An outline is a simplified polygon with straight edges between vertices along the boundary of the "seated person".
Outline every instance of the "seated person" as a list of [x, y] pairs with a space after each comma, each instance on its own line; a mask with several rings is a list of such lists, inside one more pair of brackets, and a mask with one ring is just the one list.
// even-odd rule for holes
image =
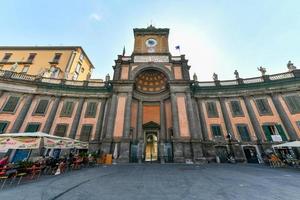
[[0, 167], [2, 167], [8, 164], [9, 156], [4, 156], [0, 161]]

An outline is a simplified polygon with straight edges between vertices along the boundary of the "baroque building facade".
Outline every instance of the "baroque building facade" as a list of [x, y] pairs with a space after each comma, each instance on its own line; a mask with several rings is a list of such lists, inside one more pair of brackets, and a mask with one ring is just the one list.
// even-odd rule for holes
[[192, 80], [189, 73], [190, 66], [184, 55], [178, 56], [172, 56], [169, 51], [168, 39], [169, 29], [150, 27], [134, 30], [135, 41], [132, 56], [119, 55], [113, 67], [114, 71], [113, 77], [106, 76], [105, 81], [98, 80], [76, 81], [26, 75], [5, 70], [0, 70], [0, 133], [9, 132], [20, 132], [41, 131], [46, 133], [88, 141], [90, 150], [105, 153], [113, 153], [118, 162], [184, 162], [188, 159], [200, 163], [215, 161], [217, 156], [224, 163], [230, 154], [238, 161], [256, 162], [258, 157], [269, 150], [273, 144], [285, 141], [298, 140], [300, 135], [300, 72], [290, 62], [288, 72], [272, 75], [267, 75], [262, 71], [263, 76], [246, 79], [239, 78], [237, 71], [235, 80], [220, 81], [215, 74], [213, 82], [199, 82], [195, 74]]
[[0, 70], [10, 71], [24, 74], [29, 75], [38, 76], [48, 78], [60, 79], [73, 80], [82, 80], [80, 81], [88, 80], [90, 77], [92, 72], [93, 66], [91, 62], [86, 54], [82, 48], [78, 46], [0, 46], [0, 66]]

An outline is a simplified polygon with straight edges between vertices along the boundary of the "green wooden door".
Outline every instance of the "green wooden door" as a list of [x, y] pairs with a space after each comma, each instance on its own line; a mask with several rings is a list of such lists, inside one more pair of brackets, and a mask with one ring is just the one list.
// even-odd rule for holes
[[267, 141], [272, 141], [271, 133], [269, 128], [268, 125], [263, 125], [262, 127], [266, 137]]
[[281, 125], [275, 125], [277, 130], [283, 141], [287, 141], [287, 138], [285, 133]]

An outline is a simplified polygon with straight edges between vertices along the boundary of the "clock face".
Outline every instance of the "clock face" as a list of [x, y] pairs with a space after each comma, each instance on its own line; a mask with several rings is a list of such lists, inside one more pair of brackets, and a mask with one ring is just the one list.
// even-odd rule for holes
[[149, 47], [153, 47], [157, 45], [157, 41], [155, 39], [149, 38], [151, 39], [147, 39], [146, 42], [146, 46]]

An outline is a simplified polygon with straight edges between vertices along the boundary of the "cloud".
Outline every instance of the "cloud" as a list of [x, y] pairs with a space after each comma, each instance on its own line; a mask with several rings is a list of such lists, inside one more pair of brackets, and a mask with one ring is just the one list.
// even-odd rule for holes
[[102, 20], [102, 16], [100, 16], [100, 15], [96, 13], [92, 13], [92, 15], [91, 13], [89, 17], [91, 20], [100, 21]]

